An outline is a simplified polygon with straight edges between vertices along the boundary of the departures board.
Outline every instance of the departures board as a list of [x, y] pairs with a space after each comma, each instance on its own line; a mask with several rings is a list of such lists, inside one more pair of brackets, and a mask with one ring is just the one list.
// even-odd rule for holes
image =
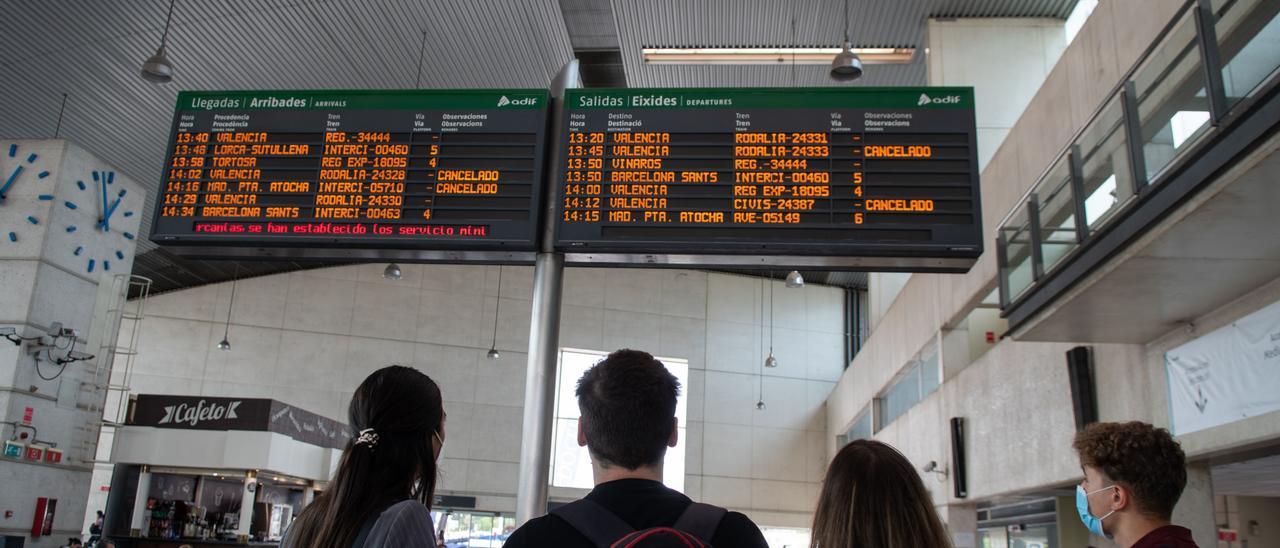
[[533, 252], [541, 200], [548, 93], [543, 90], [408, 90], [400, 91], [302, 91], [180, 92], [150, 238], [157, 243], [177, 247], [187, 255], [316, 258], [433, 258], [427, 251], [455, 252], [436, 259], [465, 260], [458, 252]]
[[555, 248], [566, 253], [568, 263], [728, 266], [765, 268], [771, 265], [922, 271], [965, 271], [983, 251], [973, 96], [971, 88], [857, 88], [569, 90], [566, 94], [555, 177]]

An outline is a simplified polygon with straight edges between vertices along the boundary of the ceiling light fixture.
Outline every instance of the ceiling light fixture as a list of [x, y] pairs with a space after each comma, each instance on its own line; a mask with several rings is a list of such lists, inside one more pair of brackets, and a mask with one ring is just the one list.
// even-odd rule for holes
[[849, 36], [849, 0], [845, 0], [844, 11], [844, 38], [841, 50], [831, 61], [830, 75], [832, 79], [839, 81], [850, 81], [855, 80], [862, 76], [863, 70], [863, 62], [859, 55], [853, 51]]
[[173, 66], [167, 58], [166, 45], [174, 8], [176, 0], [171, 0], [160, 45], [155, 54], [146, 60], [141, 70], [141, 76], [148, 81], [155, 83], [167, 83], [172, 81], [174, 72]]
[[[761, 354], [763, 354], [764, 336], [764, 320], [765, 316], [764, 305], [765, 300], [764, 281], [765, 280], [761, 279], [760, 306], [760, 338], [759, 336]], [[758, 376], [758, 401], [756, 405], [756, 410], [764, 410], [766, 406], [763, 397], [763, 385], [764, 369], [760, 368]]]
[[801, 273], [796, 270], [793, 270], [787, 275], [785, 283], [787, 288], [801, 288], [805, 286], [805, 281]]
[[237, 282], [237, 278], [233, 278], [233, 281], [231, 291], [231, 296], [228, 305], [228, 310], [227, 317], [224, 328], [224, 337], [217, 345], [217, 349], [224, 351], [231, 351], [231, 345], [229, 341], [229, 327], [232, 310], [234, 304], [234, 300]]
[[[641, 49], [643, 62], [650, 64], [701, 65], [776, 65], [789, 62], [799, 65], [827, 65], [846, 52], [844, 47], [797, 46], [793, 47], [730, 47], [712, 48], [690, 47], [647, 47]], [[860, 64], [907, 64], [911, 62], [916, 48], [898, 48], [894, 47], [878, 48], [855, 48], [849, 47], [847, 51], [860, 60]]]
[[773, 285], [774, 279], [771, 271], [768, 281], [769, 287], [769, 353], [763, 365], [767, 368], [774, 368], [778, 367], [778, 361], [774, 355], [773, 350], [774, 318], [774, 308]]
[[390, 263], [384, 270], [383, 275], [384, 279], [393, 280], [400, 280], [402, 276], [402, 271], [399, 265], [395, 263]]
[[500, 352], [496, 349], [496, 339], [498, 327], [503, 270], [503, 266], [499, 264], [498, 292], [495, 301], [495, 313], [493, 335], [491, 346], [486, 355], [489, 360], [498, 360], [501, 356]]

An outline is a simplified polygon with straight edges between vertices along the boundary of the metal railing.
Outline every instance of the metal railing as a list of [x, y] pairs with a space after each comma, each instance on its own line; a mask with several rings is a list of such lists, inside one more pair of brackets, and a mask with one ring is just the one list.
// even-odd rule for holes
[[1162, 185], [1170, 174], [1211, 141], [1216, 132], [1233, 123], [1259, 93], [1274, 86], [1280, 71], [1280, 49], [1271, 45], [1280, 38], [1280, 3], [1269, 0], [1189, 0], [1169, 23], [1007, 216], [1000, 223], [996, 237], [1000, 306], [1006, 312], [1067, 263], [1117, 219], [1137, 208], [1145, 196]]

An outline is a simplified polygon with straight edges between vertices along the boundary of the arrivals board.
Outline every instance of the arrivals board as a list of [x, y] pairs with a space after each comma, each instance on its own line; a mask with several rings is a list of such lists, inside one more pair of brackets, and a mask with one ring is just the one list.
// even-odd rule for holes
[[234, 254], [237, 247], [328, 250], [321, 255], [342, 257], [344, 248], [367, 252], [353, 257], [375, 258], [378, 250], [534, 250], [541, 190], [548, 97], [544, 90], [407, 90], [403, 91], [299, 91], [181, 92], [179, 96], [150, 238], [157, 243], [186, 246], [189, 252], [207, 255]]
[[972, 88], [849, 88], [568, 90], [565, 99], [555, 184], [556, 248], [569, 254], [569, 262], [759, 266], [778, 264], [908, 270], [965, 271], [983, 250]]

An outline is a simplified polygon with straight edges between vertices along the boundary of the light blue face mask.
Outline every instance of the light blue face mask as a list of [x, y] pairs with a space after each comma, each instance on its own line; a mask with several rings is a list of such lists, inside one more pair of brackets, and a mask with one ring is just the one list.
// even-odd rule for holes
[[1093, 494], [1117, 487], [1113, 485], [1090, 492], [1086, 492], [1082, 486], [1078, 485], [1076, 495], [1076, 507], [1081, 520], [1088, 530], [1095, 535], [1110, 538], [1104, 531], [1102, 522], [1116, 511], [1113, 510], [1100, 517], [1095, 517], [1090, 513], [1088, 503], [1088, 497]]

